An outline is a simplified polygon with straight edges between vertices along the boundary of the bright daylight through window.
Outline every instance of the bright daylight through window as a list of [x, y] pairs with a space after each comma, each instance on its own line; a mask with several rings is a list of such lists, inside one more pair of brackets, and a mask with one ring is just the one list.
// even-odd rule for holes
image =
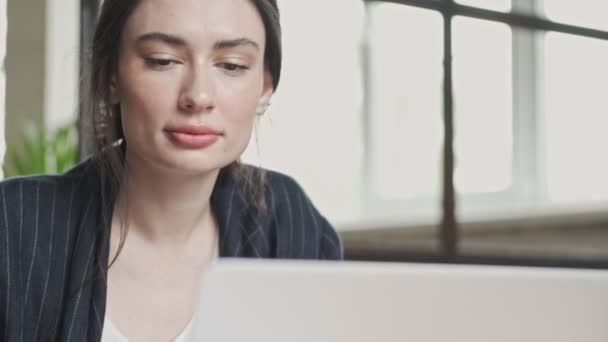
[[[279, 1], [285, 21], [284, 34], [286, 72], [268, 114], [262, 119], [244, 160], [270, 168], [280, 169], [295, 176], [330, 220], [340, 228], [357, 226], [372, 227], [395, 223], [402, 225], [438, 222], [441, 210], [441, 172], [443, 137], [443, 19], [439, 12], [410, 6], [377, 2], [308, 0], [304, 1]], [[577, 211], [606, 206], [608, 198], [608, 160], [604, 157], [608, 139], [603, 132], [608, 125], [604, 83], [608, 76], [608, 42], [579, 36], [512, 28], [503, 23], [457, 16], [452, 21], [455, 127], [455, 180], [461, 221], [553, 213], [565, 202], [576, 202]], [[554, 21], [607, 30], [608, 1], [535, 0], [538, 13]], [[511, 0], [456, 0], [460, 4], [509, 13], [512, 7]], [[314, 17], [314, 29], [309, 25]], [[334, 19], [339, 14], [339, 25]]]

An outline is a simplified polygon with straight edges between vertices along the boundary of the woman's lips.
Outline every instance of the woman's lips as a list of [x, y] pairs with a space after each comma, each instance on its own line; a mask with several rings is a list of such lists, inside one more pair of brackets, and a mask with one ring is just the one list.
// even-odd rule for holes
[[179, 126], [177, 127], [172, 127], [165, 130], [172, 142], [182, 147], [195, 149], [207, 147], [214, 143], [220, 138], [221, 134], [220, 132], [211, 128], [204, 126]]

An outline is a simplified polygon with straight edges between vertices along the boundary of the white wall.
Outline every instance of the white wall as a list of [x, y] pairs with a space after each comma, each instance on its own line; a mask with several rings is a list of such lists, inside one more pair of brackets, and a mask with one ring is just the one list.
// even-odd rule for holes
[[[45, 1], [35, 0], [2, 0], [6, 5], [7, 22], [5, 71], [6, 75], [5, 102], [5, 116], [3, 122], [6, 128], [5, 135], [5, 141], [9, 150], [20, 143], [20, 137], [22, 129], [27, 122], [39, 122], [43, 120], [44, 85], [45, 79], [45, 37], [46, 21], [45, 17], [46, 5]], [[5, 164], [10, 164], [10, 159], [5, 159]]]
[[[79, 54], [79, 0], [1, 0], [4, 22], [8, 29], [2, 36], [6, 43], [6, 60], [5, 64], [6, 87], [3, 93], [6, 106], [1, 107], [7, 113], [0, 118], [1, 124], [6, 127], [5, 133], [0, 139], [10, 149], [19, 148], [22, 132], [26, 124], [34, 122], [52, 130], [76, 119], [77, 109]], [[10, 160], [5, 160], [4, 165], [10, 164]]]
[[79, 0], [46, 0], [46, 31], [45, 42], [46, 46], [44, 100], [43, 104], [44, 122], [47, 129], [52, 130], [71, 122], [76, 118], [77, 110], [78, 83], [79, 73], [79, 41], [80, 37], [79, 20], [79, 13], [80, 7]]

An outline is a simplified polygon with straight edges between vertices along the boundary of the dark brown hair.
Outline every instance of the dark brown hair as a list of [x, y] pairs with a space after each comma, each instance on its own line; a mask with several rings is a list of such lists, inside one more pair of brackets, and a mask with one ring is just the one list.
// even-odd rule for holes
[[[103, 243], [108, 242], [111, 220], [111, 213], [123, 179], [126, 145], [124, 138], [121, 120], [121, 113], [119, 105], [112, 104], [110, 89], [111, 79], [117, 70], [121, 37], [128, 19], [142, 0], [104, 0], [94, 33], [82, 105], [84, 125], [89, 130], [83, 145], [93, 156], [98, 172], [100, 184], [102, 189], [101, 230]], [[251, 0], [257, 9], [265, 27], [266, 45], [264, 56], [265, 67], [271, 75], [274, 89], [276, 90], [280, 80], [282, 56], [280, 19], [276, 0]], [[240, 177], [248, 200], [261, 212], [265, 210], [264, 187], [264, 172], [250, 172], [236, 161], [220, 171], [222, 176]], [[121, 224], [121, 239], [118, 253], [114, 257], [113, 262], [122, 248], [128, 227]]]

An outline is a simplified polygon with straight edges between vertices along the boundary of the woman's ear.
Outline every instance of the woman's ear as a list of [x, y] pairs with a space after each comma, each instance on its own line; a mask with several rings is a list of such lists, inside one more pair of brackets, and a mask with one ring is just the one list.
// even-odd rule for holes
[[116, 78], [116, 75], [112, 75], [110, 82], [110, 95], [112, 104], [114, 105], [119, 104], [120, 100]]
[[264, 70], [264, 81], [262, 93], [259, 100], [256, 112], [258, 115], [262, 115], [270, 104], [270, 100], [274, 92], [274, 88], [272, 76], [268, 70]]

